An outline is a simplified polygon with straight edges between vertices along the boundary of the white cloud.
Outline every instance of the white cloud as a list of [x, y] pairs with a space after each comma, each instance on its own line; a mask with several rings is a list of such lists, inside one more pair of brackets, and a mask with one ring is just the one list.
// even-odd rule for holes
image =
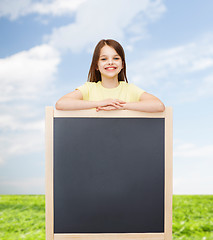
[[46, 44], [37, 46], [27, 51], [23, 51], [6, 58], [0, 60], [0, 79], [1, 83], [0, 98], [1, 105], [0, 122], [2, 137], [0, 138], [1, 154], [1, 163], [3, 164], [7, 158], [13, 156], [39, 152], [44, 151], [44, 108], [43, 101], [52, 97], [54, 92], [54, 82], [60, 60], [60, 56], [57, 50]]
[[143, 88], [155, 88], [168, 96], [168, 93], [172, 93], [173, 99], [178, 99], [183, 102], [188, 101], [193, 101], [202, 96], [213, 94], [212, 72], [213, 66], [213, 34], [207, 34], [199, 39], [187, 44], [166, 49], [152, 51], [140, 61], [130, 63], [128, 66], [128, 72], [131, 77], [131, 81], [132, 81]]
[[[13, 129], [9, 129], [7, 128], [6, 130], [2, 128], [3, 126], [1, 128], [2, 133], [0, 139], [0, 153], [1, 151], [0, 165], [4, 165], [8, 159], [12, 158], [19, 159], [20, 156], [26, 156], [32, 154], [40, 153], [44, 151], [44, 121], [40, 121], [38, 120], [39, 123], [35, 123], [30, 121], [23, 118], [23, 122], [20, 124], [20, 128], [15, 130], [11, 124], [12, 128]], [[17, 126], [16, 122], [16, 119], [14, 119], [13, 125]], [[26, 123], [27, 127], [23, 129], [23, 128]]]
[[30, 14], [36, 13], [42, 15], [48, 15], [59, 16], [69, 14], [69, 15], [76, 11], [77, 7], [78, 9], [82, 3], [86, 1], [87, 0], [55, 0], [49, 1], [45, 0], [41, 1], [25, 0], [18, 0], [20, 1], [12, 0], [9, 1], [5, 0], [1, 0], [0, 3], [0, 17], [6, 16], [5, 17], [10, 17], [10, 20], [15, 20], [20, 17], [23, 16]]
[[5, 0], [1, 0], [0, 3], [0, 17], [4, 17], [2, 16], [8, 17], [12, 20], [14, 20], [20, 16], [22, 16], [26, 14], [27, 10], [28, 9], [30, 8], [32, 0], [18, 0], [20, 1], [13, 0], [9, 1]]
[[1, 78], [0, 102], [4, 102], [9, 101], [20, 99], [28, 99], [38, 97], [43, 93], [44, 89], [48, 90], [48, 85], [54, 80], [54, 76], [57, 72], [57, 67], [60, 61], [60, 57], [58, 52], [50, 46], [44, 44], [33, 48], [27, 51], [23, 51], [6, 58], [0, 60], [0, 80]]
[[181, 157], [196, 158], [194, 157], [203, 158], [207, 158], [205, 157], [213, 158], [213, 143], [212, 145], [198, 146], [194, 145], [196, 144], [188, 143], [184, 143], [186, 144], [179, 145], [175, 148], [174, 155], [176, 157]]
[[10, 140], [10, 144], [7, 145], [9, 146], [7, 150], [8, 152], [8, 154], [16, 156], [19, 155], [25, 155], [31, 153], [37, 153], [42, 151], [43, 149], [44, 151], [44, 132], [39, 129], [41, 131], [33, 131], [23, 132], [20, 134], [15, 134], [13, 135], [13, 139]]
[[193, 143], [188, 142], [174, 141], [174, 159], [173, 163], [174, 181], [174, 194], [212, 194], [212, 188], [210, 187], [213, 183], [213, 177], [212, 173], [213, 165], [213, 144], [200, 145]]
[[[9, 114], [0, 114], [1, 118], [0, 117], [0, 122], [1, 130], [17, 130], [21, 131], [26, 130], [39, 130], [43, 129], [44, 121], [40, 120], [32, 120], [32, 118], [30, 122], [22, 122], [20, 121], [24, 119], [19, 119], [17, 118], [21, 116], [19, 115], [12, 115], [8, 113]], [[30, 112], [30, 109], [29, 110]]]
[[[81, 6], [76, 12], [76, 20], [74, 23], [55, 29], [49, 37], [46, 37], [51, 45], [60, 49], [69, 49], [74, 52], [80, 51], [86, 48], [89, 50], [93, 44], [104, 38], [112, 38], [122, 42], [125, 38], [125, 42], [129, 42], [126, 39], [129, 31], [135, 34], [129, 39], [130, 42], [136, 40], [143, 38], [146, 34], [146, 25], [150, 22], [160, 17], [165, 11], [165, 7], [161, 0], [152, 1], [150, 0], [134, 0], [130, 1], [116, 0], [118, 1], [110, 0], [106, 1], [90, 0], [81, 5]], [[121, 9], [125, 4], [125, 7]]]
[[59, 16], [72, 13], [78, 9], [82, 3], [86, 2], [88, 0], [53, 0], [55, 1], [47, 2], [45, 1], [36, 3], [32, 5], [32, 12], [35, 12], [41, 14], [50, 14], [55, 16]]
[[4, 162], [4, 159], [0, 156], [0, 164], [1, 166]]
[[197, 90], [197, 95], [200, 96], [207, 96], [205, 95], [209, 96], [213, 94], [213, 74], [211, 74], [206, 77], [204, 77], [202, 84]]
[[[9, 17], [12, 21], [22, 16], [36, 13], [41, 16], [45, 15], [62, 16], [75, 13], [75, 21], [69, 25], [54, 29], [52, 34], [43, 38], [59, 49], [70, 49], [74, 52], [80, 51], [85, 48], [89, 51], [94, 48], [93, 44], [103, 38], [113, 38], [126, 43], [130, 50], [135, 42], [147, 36], [146, 28], [147, 24], [154, 21], [160, 17], [167, 10], [162, 0], [119, 0], [115, 1], [111, 0], [106, 1], [92, 0], [55, 0], [49, 1], [45, 0], [41, 1], [25, 0], [16, 1], [12, 0], [8, 2], [7, 0], [2, 0], [0, 3], [0, 17], [2, 16]], [[125, 6], [121, 12], [121, 7], [125, 5]], [[41, 21], [46, 22], [46, 19]]]

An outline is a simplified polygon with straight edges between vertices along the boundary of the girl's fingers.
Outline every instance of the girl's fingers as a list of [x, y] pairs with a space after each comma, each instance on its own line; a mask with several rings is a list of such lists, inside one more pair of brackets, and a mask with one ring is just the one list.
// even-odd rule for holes
[[125, 103], [119, 103], [121, 104], [117, 104], [114, 106], [118, 109], [123, 109], [125, 105]]
[[123, 106], [119, 106], [117, 105], [115, 106], [105, 106], [96, 108], [96, 111], [105, 110], [103, 111], [117, 110], [122, 110], [123, 108]]
[[106, 111], [118, 109], [112, 106], [107, 106], [105, 107], [99, 107], [98, 111], [99, 110], [105, 110]]
[[111, 105], [116, 106], [123, 106], [123, 104], [127, 103], [122, 101], [123, 102], [117, 101], [115, 102]]
[[113, 104], [112, 105], [112, 106], [118, 109], [120, 105], [121, 104], [115, 104], [117, 103]]
[[114, 103], [115, 103], [116, 105], [123, 106], [121, 105], [127, 103], [121, 100], [116, 100]]
[[114, 99], [117, 101], [115, 102], [123, 103], [127, 103], [124, 101], [119, 99]]
[[125, 108], [123, 107], [125, 106], [121, 105], [116, 108], [119, 110], [121, 110]]
[[115, 103], [116, 104], [114, 106], [118, 107], [123, 105], [120, 103]]
[[108, 106], [102, 109], [108, 111], [112, 110], [116, 110], [117, 108], [112, 106]]
[[103, 101], [103, 105], [99, 107], [103, 107], [112, 106], [117, 108], [117, 106], [123, 107], [122, 106], [124, 105], [121, 105], [127, 103], [123, 101], [118, 99], [107, 99], [104, 103]]

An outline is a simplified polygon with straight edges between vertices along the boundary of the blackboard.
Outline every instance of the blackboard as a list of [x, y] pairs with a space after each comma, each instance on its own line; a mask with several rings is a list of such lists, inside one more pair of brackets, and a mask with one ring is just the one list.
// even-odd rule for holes
[[152, 113], [124, 110], [96, 112], [94, 109], [69, 111], [56, 110], [52, 107], [46, 107], [45, 128], [45, 143], [46, 147], [45, 156], [45, 178], [46, 182], [45, 201], [46, 240], [132, 240], [136, 239], [147, 240], [153, 239], [158, 240], [172, 240], [172, 219], [173, 153], [172, 108], [167, 106], [164, 112]]
[[123, 118], [69, 117], [58, 117], [54, 119], [53, 127], [54, 151], [53, 159], [54, 203], [54, 233], [159, 233], [164, 232], [164, 225], [165, 167], [164, 163], [165, 159], [165, 118]]

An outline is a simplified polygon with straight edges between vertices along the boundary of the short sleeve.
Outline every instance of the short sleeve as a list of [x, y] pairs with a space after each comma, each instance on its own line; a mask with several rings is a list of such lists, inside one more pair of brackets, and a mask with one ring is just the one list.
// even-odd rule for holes
[[89, 86], [87, 82], [86, 83], [76, 88], [76, 90], [80, 90], [83, 96], [83, 100], [88, 100], [89, 98]]
[[146, 91], [142, 89], [131, 83], [130, 85], [129, 83], [129, 87], [131, 94], [135, 100], [135, 101], [139, 101], [141, 96], [141, 95]]

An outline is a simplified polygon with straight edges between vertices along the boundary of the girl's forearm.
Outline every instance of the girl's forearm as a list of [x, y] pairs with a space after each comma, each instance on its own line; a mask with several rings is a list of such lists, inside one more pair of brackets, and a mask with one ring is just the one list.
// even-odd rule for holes
[[64, 98], [57, 101], [55, 106], [57, 110], [79, 110], [95, 108], [99, 106], [101, 106], [100, 105], [99, 101], [93, 101], [79, 100], [68, 98]]
[[163, 112], [165, 110], [165, 106], [164, 105], [161, 101], [155, 100], [143, 100], [145, 101], [133, 102], [128, 102], [125, 104], [124, 105], [124, 109], [127, 110], [132, 110], [146, 112]]

